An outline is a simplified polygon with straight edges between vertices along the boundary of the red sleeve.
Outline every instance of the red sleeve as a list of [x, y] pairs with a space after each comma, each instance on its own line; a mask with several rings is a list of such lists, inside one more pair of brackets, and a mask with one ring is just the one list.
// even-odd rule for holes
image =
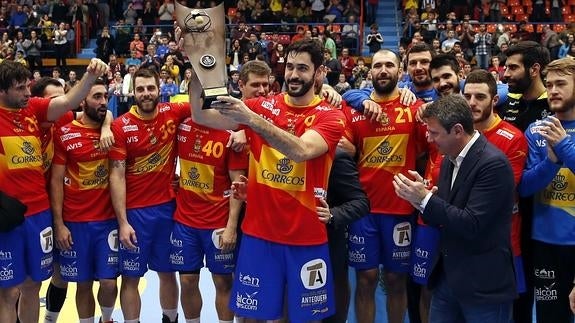
[[514, 179], [516, 187], [519, 183], [525, 166], [528, 150], [528, 145], [526, 139], [520, 132], [516, 140], [513, 140], [510, 144], [508, 152], [508, 158], [512, 168], [514, 175]]
[[29, 108], [33, 111], [33, 113], [36, 117], [39, 123], [42, 123], [48, 121], [47, 118], [47, 113], [49, 105], [51, 98], [30, 97], [28, 104]]
[[68, 111], [57, 120], [54, 122], [54, 126], [58, 128], [62, 127], [75, 120], [76, 116], [76, 114], [72, 111]]
[[66, 154], [66, 150], [62, 142], [62, 138], [63, 132], [61, 127], [55, 127], [54, 130], [54, 139], [53, 137], [54, 145], [54, 154], [52, 162], [53, 164], [64, 165], [66, 164], [67, 159]]
[[248, 150], [245, 150], [240, 152], [236, 152], [230, 149], [230, 153], [227, 164], [229, 170], [246, 170], [248, 169], [249, 159], [249, 155]]
[[126, 139], [124, 131], [122, 129], [122, 122], [123, 116], [113, 121], [111, 129], [115, 139], [112, 148], [109, 153], [109, 160], [125, 160], [127, 154]]
[[334, 109], [329, 110], [331, 111], [324, 111], [322, 114], [321, 122], [316, 122], [312, 125], [310, 129], [316, 131], [321, 135], [328, 145], [330, 150], [335, 151], [337, 144], [342, 137], [346, 128], [346, 123], [344, 114], [340, 110]]

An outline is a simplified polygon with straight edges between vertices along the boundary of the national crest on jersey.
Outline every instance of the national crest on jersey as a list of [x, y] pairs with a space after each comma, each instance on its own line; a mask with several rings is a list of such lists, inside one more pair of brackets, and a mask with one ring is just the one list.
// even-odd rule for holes
[[289, 97], [283, 94], [279, 94], [270, 98], [258, 98], [245, 101], [248, 107], [263, 118], [280, 128], [298, 137], [310, 130], [317, 131], [328, 145], [328, 152], [313, 159], [297, 163], [275, 148], [263, 138], [250, 129], [246, 129], [246, 133], [250, 139], [250, 152], [248, 196], [246, 215], [242, 228], [245, 233], [268, 241], [292, 245], [317, 245], [327, 242], [325, 225], [318, 220], [316, 208], [319, 204], [319, 197], [324, 197], [327, 189], [327, 182], [336, 147], [345, 127], [345, 119], [340, 110], [333, 109], [324, 101], [317, 97], [307, 106], [294, 106], [289, 103]]
[[416, 111], [423, 102], [419, 101], [411, 106], [402, 105], [398, 98], [380, 103], [382, 110], [382, 117], [376, 121], [372, 121], [354, 109], [344, 109], [347, 119], [346, 137], [358, 148], [358, 166], [360, 181], [370, 199], [371, 213], [379, 213], [403, 215], [411, 214], [413, 207], [405, 201], [396, 197], [392, 184], [394, 174], [402, 173], [406, 174], [408, 170], [415, 170], [415, 161], [418, 152], [426, 143], [424, 126], [415, 119]]
[[49, 208], [49, 203], [45, 185], [46, 181], [43, 175], [43, 161], [40, 138], [41, 136], [39, 124], [46, 121], [49, 99], [35, 98], [30, 98], [27, 108], [19, 109], [7, 109], [0, 106], [0, 190], [19, 200], [27, 206], [26, 215], [36, 214]]
[[246, 152], [236, 152], [226, 146], [231, 132], [205, 127], [195, 123], [189, 118], [179, 125], [177, 137], [180, 166], [180, 174], [179, 189], [177, 195], [177, 208], [173, 218], [178, 222], [197, 229], [215, 229], [225, 227], [229, 216], [229, 198], [231, 194], [231, 181], [229, 171], [234, 170], [246, 170], [248, 166], [248, 158]]

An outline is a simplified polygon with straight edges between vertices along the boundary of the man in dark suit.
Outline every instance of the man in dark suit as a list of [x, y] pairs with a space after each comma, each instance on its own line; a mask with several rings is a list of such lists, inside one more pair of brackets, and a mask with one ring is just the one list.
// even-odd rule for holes
[[513, 298], [517, 297], [509, 232], [513, 206], [514, 179], [512, 170], [506, 156], [482, 135], [474, 129], [471, 109], [463, 97], [458, 95], [448, 95], [429, 105], [422, 116], [428, 127], [428, 142], [436, 144], [440, 152], [446, 156], [442, 162], [438, 187], [427, 189], [421, 176], [410, 170], [409, 178], [401, 173], [393, 177], [396, 194], [420, 210], [426, 223], [440, 228], [440, 242], [438, 255], [433, 261], [429, 285], [432, 290], [430, 323], [488, 322], [493, 323], [508, 323], [511, 319]]
[[323, 206], [317, 208], [320, 221], [326, 223], [328, 231], [328, 242], [330, 257], [333, 273], [336, 304], [336, 313], [332, 316], [323, 320], [324, 323], [346, 323], [350, 296], [348, 274], [347, 225], [369, 213], [370, 207], [369, 201], [361, 186], [356, 164], [352, 157], [342, 149], [338, 147], [331, 169], [326, 200], [322, 202]]

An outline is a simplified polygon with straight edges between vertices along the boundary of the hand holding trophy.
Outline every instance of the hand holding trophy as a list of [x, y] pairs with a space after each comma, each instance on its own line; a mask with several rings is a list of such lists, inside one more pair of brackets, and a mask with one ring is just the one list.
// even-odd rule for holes
[[225, 55], [225, 16], [223, 3], [215, 7], [211, 8], [199, 9], [195, 8], [191, 9], [175, 1], [176, 17], [177, 23], [181, 30], [184, 41], [184, 50], [188, 56], [202, 86], [203, 108], [210, 108], [211, 103], [216, 100], [216, 96], [223, 96], [228, 95], [226, 84], [227, 79]]

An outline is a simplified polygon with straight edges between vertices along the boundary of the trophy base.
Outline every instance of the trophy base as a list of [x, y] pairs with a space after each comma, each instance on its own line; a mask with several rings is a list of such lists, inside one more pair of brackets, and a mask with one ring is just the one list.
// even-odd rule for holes
[[218, 96], [228, 96], [229, 94], [226, 87], [216, 87], [218, 88], [213, 88], [203, 89], [202, 95], [203, 101], [204, 99], [202, 109], [210, 109], [211, 107], [212, 102], [216, 101]]

